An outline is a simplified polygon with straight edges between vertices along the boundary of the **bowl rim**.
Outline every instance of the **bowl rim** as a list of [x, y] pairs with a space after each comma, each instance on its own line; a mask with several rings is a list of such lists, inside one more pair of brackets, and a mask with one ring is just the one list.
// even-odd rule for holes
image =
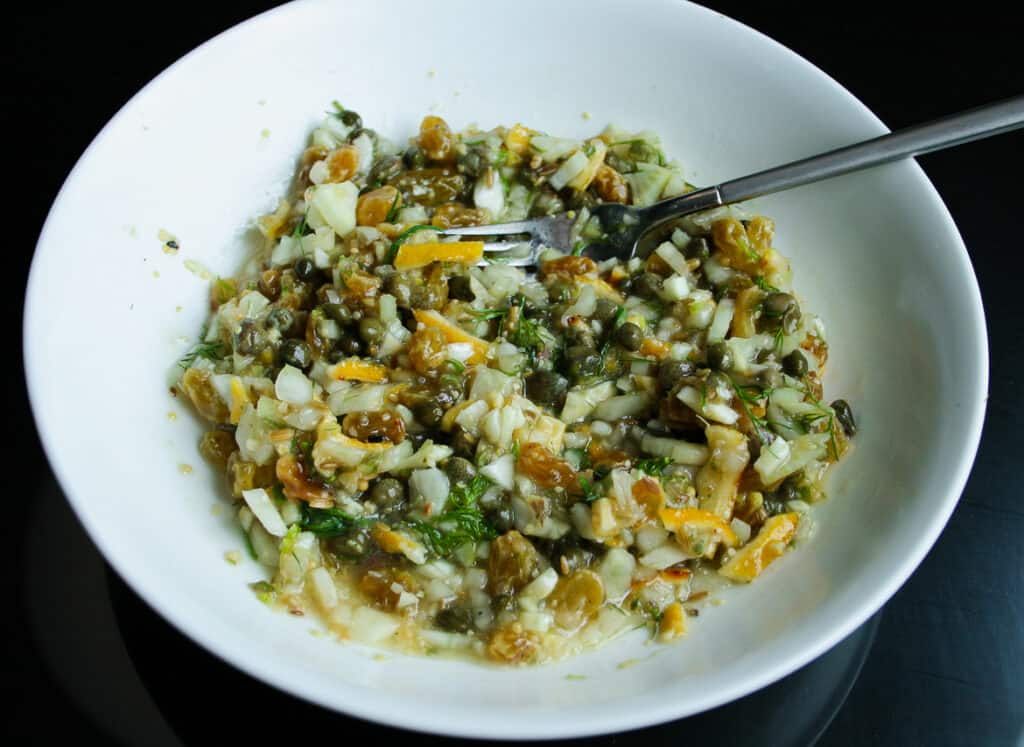
[[[44, 453], [62, 491], [85, 530], [106, 561], [141, 599], [184, 635], [221, 660], [272, 687], [322, 707], [387, 726], [460, 737], [525, 740], [591, 736], [635, 729], [684, 718], [720, 706], [770, 685], [827, 652], [872, 616], [900, 589], [934, 545], [960, 499], [977, 455], [985, 414], [989, 379], [988, 335], [979, 284], [963, 239], [945, 203], [919, 164], [913, 159], [903, 167], [911, 169], [922, 195], [941, 216], [963, 278], [965, 298], [969, 298], [973, 375], [981, 384], [977, 393], [967, 401], [963, 444], [945, 495], [918, 537], [889, 575], [837, 626], [819, 635], [814, 641], [758, 672], [717, 690], [713, 697], [698, 697], [683, 704], [650, 702], [648, 706], [625, 713], [603, 708], [585, 725], [546, 719], [532, 727], [521, 722], [513, 729], [469, 717], [469, 710], [394, 709], [379, 693], [359, 702], [347, 702], [344, 709], [298, 678], [285, 679], [273, 665], [266, 665], [240, 648], [207, 636], [202, 628], [163, 600], [126, 564], [86, 509], [87, 498], [77, 492], [60, 453], [49, 446], [56, 424], [43, 421], [38, 408], [40, 368], [38, 335], [31, 334], [36, 324], [37, 310], [43, 302], [44, 286], [38, 267], [51, 224], [91, 154], [138, 99], [207, 48], [237, 34], [251, 24], [317, 4], [318, 0], [295, 0], [246, 19], [218, 33], [169, 65], [124, 103], [95, 136], [62, 183], [39, 234], [29, 272], [23, 315], [23, 356], [29, 402]], [[754, 35], [859, 108], [883, 133], [890, 130], [860, 99], [806, 58], [765, 34], [718, 11], [684, 0], [691, 12], [713, 15], [742, 34]]]

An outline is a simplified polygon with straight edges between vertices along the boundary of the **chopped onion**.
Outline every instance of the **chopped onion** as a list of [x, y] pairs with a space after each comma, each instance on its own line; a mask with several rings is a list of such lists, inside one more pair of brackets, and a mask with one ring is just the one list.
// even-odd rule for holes
[[510, 454], [506, 454], [480, 469], [481, 474], [486, 477], [505, 490], [511, 490], [514, 486], [514, 480], [515, 462], [514, 457]]
[[313, 393], [313, 386], [311, 381], [298, 369], [290, 365], [285, 365], [281, 370], [275, 382], [275, 394], [279, 400], [296, 405], [304, 405], [312, 399]]
[[265, 489], [257, 488], [242, 491], [243, 499], [258, 520], [268, 533], [276, 537], [283, 537], [287, 531], [287, 527], [284, 522], [280, 513]]
[[547, 597], [554, 589], [557, 584], [559, 577], [557, 572], [553, 568], [549, 568], [524, 587], [519, 593], [519, 598], [533, 599], [539, 601]]
[[711, 324], [707, 334], [707, 338], [709, 342], [714, 342], [724, 340], [733, 318], [735, 310], [735, 301], [730, 298], [724, 298], [718, 304], [713, 316]]
[[435, 516], [443, 512], [447, 499], [450, 487], [448, 478], [444, 472], [434, 467], [414, 470], [409, 478], [409, 486], [413, 503], [427, 516]]
[[685, 278], [689, 273], [689, 268], [686, 260], [673, 243], [666, 241], [659, 245], [654, 252], [671, 267], [674, 272]]
[[639, 558], [640, 564], [656, 570], [662, 570], [669, 567], [686, 560], [690, 557], [674, 542], [663, 544], [647, 553]]

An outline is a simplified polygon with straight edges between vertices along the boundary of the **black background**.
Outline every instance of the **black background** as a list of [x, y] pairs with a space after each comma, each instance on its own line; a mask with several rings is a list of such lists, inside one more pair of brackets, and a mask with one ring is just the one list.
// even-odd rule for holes
[[[991, 351], [990, 400], [980, 452], [967, 489], [943, 536], [914, 575], [885, 608], [873, 649], [846, 703], [820, 742], [825, 745], [1024, 744], [1024, 690], [1019, 673], [1024, 663], [1024, 496], [1016, 471], [1021, 455], [1019, 398], [1024, 322], [1020, 290], [1024, 249], [1020, 178], [1024, 168], [1024, 134], [1016, 133], [920, 159], [953, 214], [971, 254], [984, 297]], [[0, 544], [10, 555], [5, 558], [7, 610], [0, 616], [5, 650], [0, 671], [0, 733], [26, 744], [53, 744], [59, 737], [113, 744], [106, 724], [85, 715], [65, 695], [37, 653], [24, 605], [28, 587], [24, 534], [28, 522], [48, 520], [33, 498], [37, 487], [50, 479], [26, 403], [20, 347], [21, 312], [29, 260], [47, 211], [68, 171], [104, 123], [144, 84], [181, 55], [214, 34], [277, 3], [182, 2], [137, 6], [132, 14], [95, 4], [22, 4], [8, 15], [3, 49], [6, 96], [0, 112], [6, 137], [0, 160], [9, 190], [4, 223], [7, 278], [3, 318], [11, 335], [5, 358], [5, 478]], [[703, 4], [748, 24], [795, 50], [839, 81], [893, 129], [1024, 92], [1018, 25], [996, 2], [948, 5], [871, 2], [843, 4], [707, 2]], [[181, 672], [183, 690], [204, 698], [202, 672]], [[679, 726], [678, 739], [718, 743], [684, 724]], [[226, 713], [245, 709], [227, 693], [216, 693]], [[96, 671], [96, 687], [104, 687], [104, 671]]]

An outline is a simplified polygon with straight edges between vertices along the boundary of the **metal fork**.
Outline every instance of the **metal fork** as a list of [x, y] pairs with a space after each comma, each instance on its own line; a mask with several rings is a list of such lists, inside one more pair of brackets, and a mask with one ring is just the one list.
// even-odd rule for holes
[[[1024, 126], [1024, 95], [980, 107], [726, 182], [697, 190], [644, 207], [627, 206], [617, 203], [600, 203], [589, 209], [590, 215], [596, 217], [605, 236], [601, 241], [587, 246], [583, 253], [598, 261], [614, 257], [629, 259], [636, 255], [640, 241], [651, 229], [670, 220], [707, 209], [739, 202], [901, 159], [931, 152], [1010, 131]], [[477, 237], [485, 239], [485, 251], [491, 259], [518, 266], [535, 265], [542, 248], [553, 248], [570, 252], [580, 215], [574, 212], [507, 223], [447, 229], [440, 233], [446, 236]]]

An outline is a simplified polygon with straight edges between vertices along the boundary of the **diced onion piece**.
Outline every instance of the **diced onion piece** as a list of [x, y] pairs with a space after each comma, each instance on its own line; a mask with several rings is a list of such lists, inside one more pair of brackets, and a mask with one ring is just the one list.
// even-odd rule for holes
[[714, 314], [707, 335], [708, 342], [714, 342], [724, 340], [731, 324], [735, 309], [735, 301], [730, 298], [724, 298], [719, 302]]
[[606, 597], [609, 601], [617, 602], [629, 592], [633, 572], [636, 566], [636, 560], [630, 552], [621, 548], [610, 548], [598, 566], [597, 571], [603, 581]]
[[383, 408], [386, 394], [391, 387], [387, 385], [378, 385], [366, 384], [353, 386], [333, 392], [329, 397], [328, 405], [332, 413], [336, 415], [343, 415], [351, 412], [362, 411], [376, 412]]
[[545, 135], [536, 135], [530, 139], [530, 147], [539, 154], [544, 161], [549, 163], [557, 160], [565, 156], [578, 147], [578, 143], [572, 140], [552, 137]]
[[276, 506], [265, 489], [259, 488], [241, 491], [243, 499], [260, 523], [268, 533], [276, 537], [282, 537], [287, 533], [287, 528]]
[[356, 205], [359, 193], [358, 188], [351, 182], [342, 182], [321, 185], [315, 188], [311, 202], [311, 206], [315, 208], [323, 219], [335, 232], [339, 236], [344, 237], [356, 227]]
[[443, 512], [447, 499], [450, 485], [449, 480], [445, 473], [434, 467], [414, 470], [409, 477], [409, 486], [413, 504], [427, 516], [435, 516]]
[[679, 546], [673, 543], [668, 543], [655, 548], [639, 558], [640, 564], [656, 570], [662, 570], [691, 558]]
[[685, 386], [679, 390], [677, 397], [696, 412], [711, 420], [727, 425], [731, 425], [737, 422], [739, 415], [735, 410], [719, 402], [707, 402], [701, 403], [702, 395], [695, 387]]
[[612, 421], [626, 417], [639, 415], [649, 408], [652, 403], [651, 396], [644, 391], [612, 397], [600, 403], [593, 411], [592, 416], [596, 419]]
[[699, 466], [705, 463], [708, 457], [707, 445], [690, 443], [686, 441], [645, 434], [641, 440], [641, 447], [645, 452], [655, 456], [669, 457], [676, 463], [693, 466]]
[[395, 258], [394, 265], [396, 269], [401, 270], [413, 269], [426, 266], [434, 262], [457, 262], [465, 264], [474, 264], [480, 261], [483, 255], [483, 241], [458, 241], [456, 242], [429, 242], [414, 244], [406, 243], [400, 247]]
[[295, 405], [303, 405], [309, 402], [313, 396], [313, 386], [311, 381], [298, 369], [290, 365], [285, 365], [279, 373], [275, 383], [275, 396], [280, 400]]
[[790, 457], [790, 447], [788, 442], [780, 436], [776, 436], [768, 445], [762, 448], [760, 456], [753, 465], [765, 484], [769, 485], [774, 482], [773, 475]]
[[659, 245], [655, 251], [655, 254], [668, 264], [674, 272], [684, 277], [689, 274], [689, 269], [686, 259], [679, 251], [672, 242], [666, 241]]
[[578, 150], [566, 159], [549, 179], [549, 184], [556, 190], [560, 190], [572, 180], [581, 174], [587, 167], [589, 159], [582, 151]]
[[313, 595], [316, 600], [325, 611], [329, 611], [337, 605], [338, 600], [337, 591], [330, 573], [324, 567], [318, 567], [308, 572], [308, 577]]
[[511, 490], [514, 486], [515, 459], [511, 454], [506, 454], [480, 469], [481, 474], [486, 477], [505, 490]]
[[492, 220], [497, 220], [504, 210], [505, 200], [504, 184], [495, 170], [489, 168], [478, 178], [474, 187], [473, 198], [475, 207], [487, 210]]
[[557, 572], [553, 568], [549, 568], [524, 587], [519, 593], [519, 599], [530, 599], [539, 601], [547, 597], [554, 589], [557, 584], [559, 576]]
[[689, 283], [683, 275], [674, 274], [664, 282], [661, 295], [664, 300], [671, 302], [679, 301], [687, 297], [690, 291]]

